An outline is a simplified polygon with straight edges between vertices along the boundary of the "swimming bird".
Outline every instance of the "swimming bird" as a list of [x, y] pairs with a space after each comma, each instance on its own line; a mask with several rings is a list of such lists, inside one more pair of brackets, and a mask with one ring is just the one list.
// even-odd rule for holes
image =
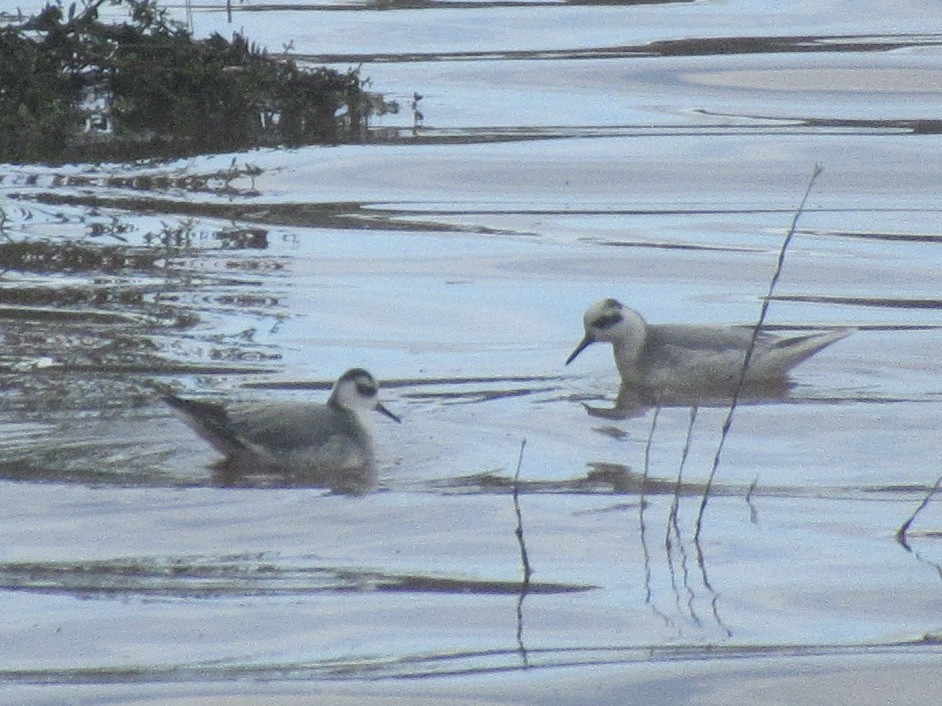
[[336, 492], [361, 493], [373, 486], [376, 480], [372, 444], [363, 413], [376, 410], [397, 422], [402, 421], [378, 400], [378, 383], [365, 369], [355, 368], [343, 373], [333, 386], [326, 404], [266, 403], [227, 407], [218, 403], [184, 399], [171, 394], [164, 397], [166, 403], [181, 414], [185, 422], [200, 436], [226, 457], [221, 468], [228, 474], [277, 473], [290, 481], [330, 488]]
[[[592, 305], [584, 314], [585, 336], [566, 361], [567, 366], [589, 345], [596, 342], [612, 343], [616, 366], [622, 379], [622, 393], [629, 391], [655, 402], [679, 394], [690, 397], [695, 393], [714, 394], [731, 394], [737, 385], [753, 333], [752, 326], [728, 326], [648, 324], [639, 313], [613, 299], [606, 299]], [[843, 328], [794, 337], [780, 337], [759, 331], [743, 382], [747, 385], [772, 385], [785, 383], [789, 370], [827, 346], [850, 335], [855, 329]]]

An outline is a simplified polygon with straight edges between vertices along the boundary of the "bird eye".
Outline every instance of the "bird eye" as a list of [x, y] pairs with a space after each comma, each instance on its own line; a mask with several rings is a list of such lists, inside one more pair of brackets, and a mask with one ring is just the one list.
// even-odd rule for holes
[[623, 320], [623, 316], [619, 313], [613, 313], [611, 314], [607, 314], [599, 317], [593, 321], [592, 326], [599, 329], [607, 329], [619, 323]]
[[357, 382], [356, 385], [357, 392], [361, 395], [365, 397], [374, 397], [377, 393], [377, 388], [373, 385], [369, 383], [365, 382]]

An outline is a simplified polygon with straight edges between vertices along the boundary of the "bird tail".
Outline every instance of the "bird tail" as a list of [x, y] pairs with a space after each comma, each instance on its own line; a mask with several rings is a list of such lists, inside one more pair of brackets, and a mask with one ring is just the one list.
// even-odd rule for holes
[[777, 359], [785, 371], [807, 359], [824, 348], [836, 342], [845, 338], [858, 329], [851, 327], [783, 339], [777, 342], [769, 353], [769, 357]]
[[179, 413], [183, 420], [199, 435], [207, 441], [221, 453], [228, 455], [234, 452], [247, 450], [243, 440], [235, 434], [228, 414], [222, 405], [214, 403], [181, 398], [173, 394], [164, 394], [163, 401], [174, 410]]

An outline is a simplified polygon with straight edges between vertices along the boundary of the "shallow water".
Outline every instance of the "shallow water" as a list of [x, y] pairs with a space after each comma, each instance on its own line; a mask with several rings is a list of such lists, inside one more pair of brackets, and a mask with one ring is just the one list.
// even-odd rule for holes
[[[548, 703], [528, 675], [538, 673], [562, 703], [586, 702], [585, 684], [620, 684], [591, 698], [620, 704], [631, 693], [645, 701], [754, 702], [767, 680], [827, 672], [859, 703], [874, 697], [860, 669], [902, 688], [940, 687], [937, 671], [920, 669], [938, 657], [942, 515], [935, 500], [916, 518], [906, 547], [893, 538], [940, 474], [942, 399], [936, 360], [942, 339], [939, 126], [942, 103], [942, 30], [929, 3], [911, 2], [888, 17], [881, 3], [432, 3], [236, 5], [235, 25], [260, 44], [345, 68], [360, 62], [374, 89], [400, 101], [401, 113], [376, 118], [365, 144], [197, 157], [171, 163], [3, 167], [0, 307], [4, 387], [0, 441], [2, 606], [0, 697], [18, 703], [314, 693], [381, 699], [391, 695]], [[777, 331], [852, 325], [860, 330], [798, 367], [787, 398], [741, 405], [734, 414], [697, 541], [696, 520], [727, 409], [673, 407], [618, 419], [586, 409], [612, 407], [618, 385], [609, 349], [594, 345], [566, 368], [562, 363], [582, 336], [581, 312], [596, 299], [615, 295], [654, 322], [751, 323], [757, 319], [783, 240], [816, 163], [824, 168], [799, 219], [765, 322]], [[382, 482], [377, 492], [353, 499], [314, 488], [218, 488], [211, 467], [218, 458], [156, 399], [154, 384], [205, 397], [324, 399], [335, 376], [357, 364], [384, 380], [383, 398], [405, 422], [375, 424]], [[230, 32], [221, 4], [192, 10], [196, 33]], [[533, 573], [525, 584], [518, 529]], [[420, 125], [407, 106], [419, 92]], [[679, 678], [688, 672], [708, 674], [692, 685]]]

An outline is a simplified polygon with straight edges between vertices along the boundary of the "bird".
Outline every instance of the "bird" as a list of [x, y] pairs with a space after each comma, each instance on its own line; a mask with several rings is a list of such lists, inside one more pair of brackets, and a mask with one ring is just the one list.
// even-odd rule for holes
[[669, 324], [648, 324], [639, 313], [610, 297], [594, 304], [583, 313], [585, 336], [565, 362], [567, 366], [587, 347], [596, 342], [612, 343], [615, 362], [622, 381], [621, 396], [626, 393], [655, 402], [678, 395], [689, 399], [697, 394], [732, 395], [739, 386], [747, 351], [753, 345], [748, 367], [742, 380], [743, 385], [781, 385], [787, 383], [788, 373], [792, 368], [827, 346], [850, 335], [856, 329], [844, 328], [791, 337], [782, 337], [759, 331], [752, 345], [754, 327]]
[[399, 423], [401, 419], [378, 400], [379, 385], [373, 376], [363, 368], [353, 368], [343, 373], [334, 384], [326, 404], [306, 403], [257, 403], [238, 406], [182, 398], [172, 394], [164, 394], [164, 401], [200, 436], [226, 458], [217, 469], [228, 479], [256, 473], [275, 473], [289, 481], [328, 488], [339, 493], [362, 494], [376, 484], [373, 448], [364, 413], [374, 410]]

